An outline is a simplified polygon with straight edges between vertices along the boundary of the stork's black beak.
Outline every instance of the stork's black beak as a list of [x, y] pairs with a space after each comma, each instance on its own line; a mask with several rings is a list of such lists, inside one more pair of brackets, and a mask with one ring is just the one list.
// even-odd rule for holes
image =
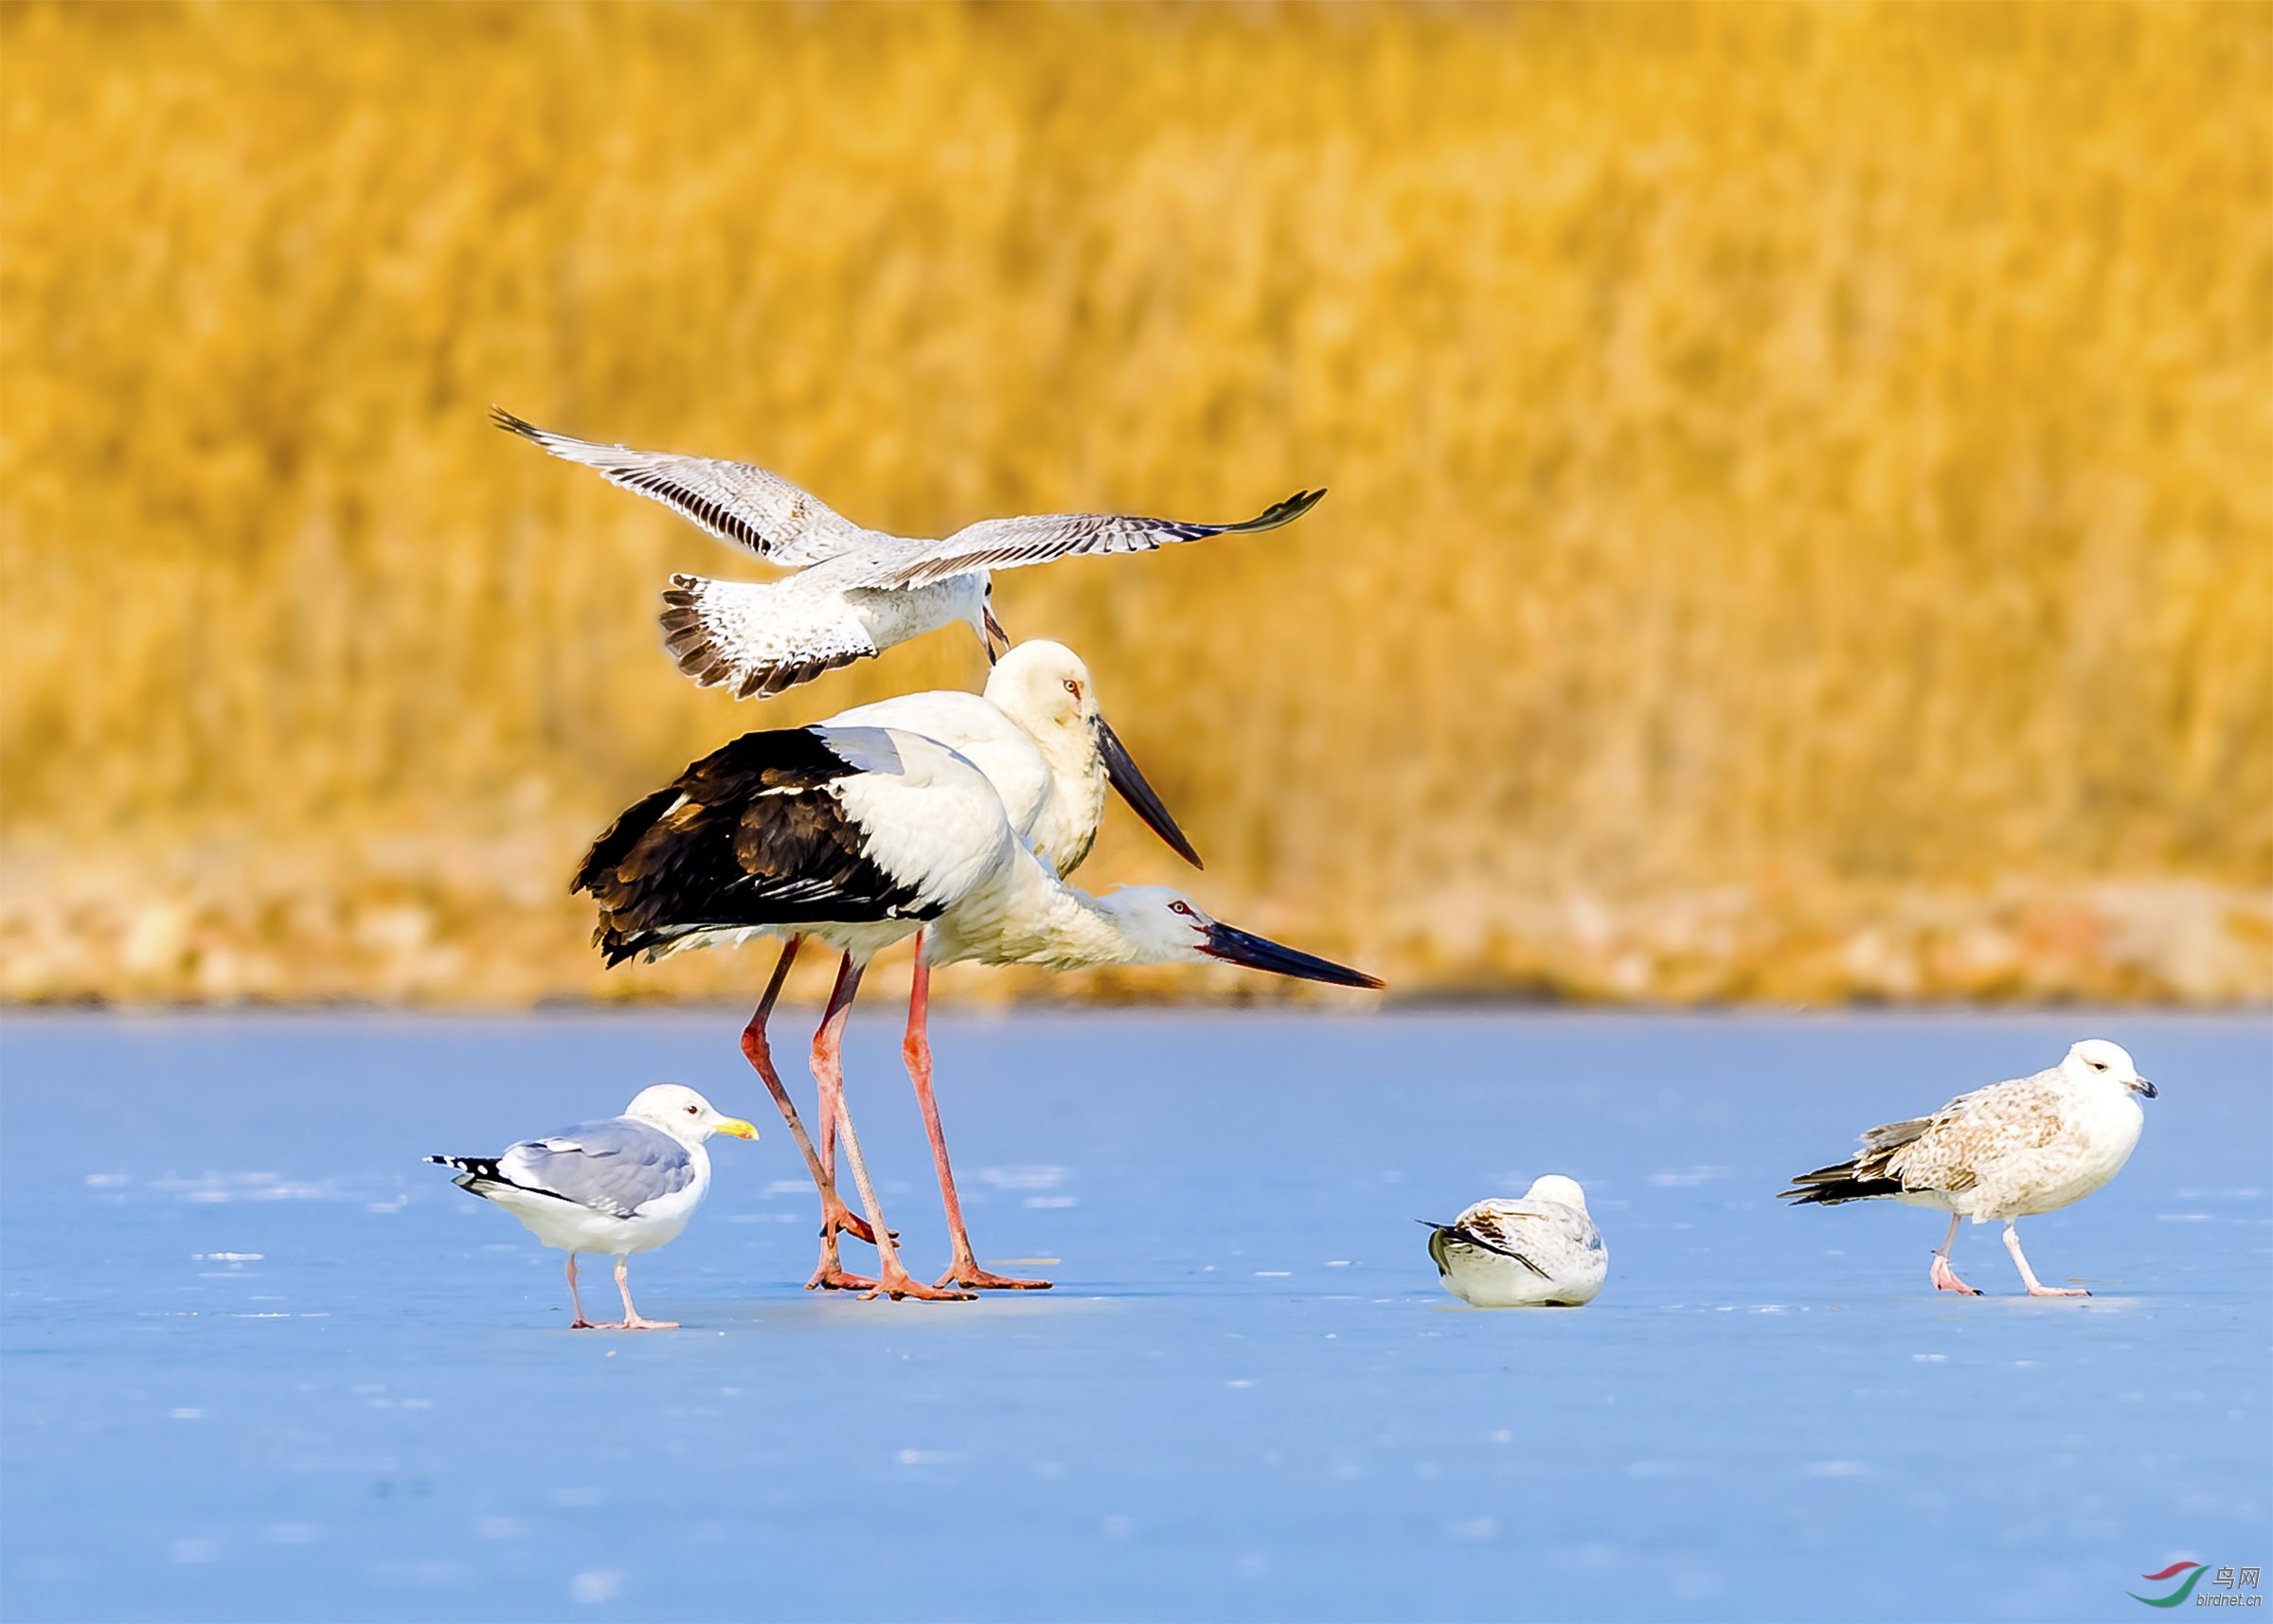
[[1201, 858], [1144, 777], [1111, 727], [1101, 715], [1094, 722], [1098, 744], [1109, 782], [1144, 822], [1177, 854], [1195, 867], [1205, 867]]
[[1290, 977], [1337, 985], [1379, 990], [1386, 985], [1379, 979], [1362, 972], [1347, 968], [1215, 921], [1208, 926], [1203, 952], [1226, 961]]
[[990, 665], [995, 664], [1002, 653], [1006, 653], [1011, 645], [1011, 640], [992, 609], [991, 602], [982, 606], [985, 647]]
[[2132, 1084], [2134, 1091], [2150, 1099], [2158, 1098], [2158, 1091], [2154, 1083], [2143, 1078], [2137, 1078]]

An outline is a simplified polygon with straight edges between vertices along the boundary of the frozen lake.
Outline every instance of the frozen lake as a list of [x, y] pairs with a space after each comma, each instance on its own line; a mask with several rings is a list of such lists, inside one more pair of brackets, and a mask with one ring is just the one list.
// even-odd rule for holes
[[[807, 1295], [815, 1207], [792, 1141], [735, 1048], [738, 1017], [716, 1012], [517, 1019], [14, 1017], [0, 1026], [5, 1326], [0, 1609], [19, 1620], [718, 1618], [2138, 1618], [2143, 1575], [2178, 1560], [2260, 1565], [2273, 1555], [2273, 1031], [2264, 1020], [2149, 1016], [1700, 1018], [1414, 1013], [1374, 1019], [1144, 1013], [942, 1019], [937, 1029], [941, 1101], [981, 1260], [1050, 1258], [1056, 1292], [949, 1306]], [[2162, 1088], [2130, 1167], [2098, 1196], [2021, 1227], [2039, 1274], [2090, 1284], [2089, 1301], [2029, 1301], [1991, 1225], [1965, 1229], [1956, 1258], [1980, 1300], [1926, 1289], [1941, 1217], [1888, 1204], [1787, 1211], [1772, 1199], [1785, 1175], [1845, 1156], [1860, 1130], [2054, 1061], [2085, 1034], [2123, 1042]], [[569, 1333], [558, 1256], [419, 1156], [475, 1152], [620, 1107], [657, 1080], [686, 1081], [761, 1127], [761, 1144], [713, 1140], [714, 1191], [686, 1237], [632, 1266], [642, 1311], [687, 1322], [675, 1334]], [[1552, 1170], [1584, 1182], [1610, 1248], [1610, 1284], [1586, 1310], [1481, 1313], [1441, 1294], [1417, 1224]], [[944, 1265], [942, 1224], [892, 1024], [856, 1025], [848, 1061], [863, 1140], [919, 1275]], [[613, 1305], [603, 1264], [586, 1271], [590, 1302]], [[794, 1058], [810, 1013], [777, 1026]]]

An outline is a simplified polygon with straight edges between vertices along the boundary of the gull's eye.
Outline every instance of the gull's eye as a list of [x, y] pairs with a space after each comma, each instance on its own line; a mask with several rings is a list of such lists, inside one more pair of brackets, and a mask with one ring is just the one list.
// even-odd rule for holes
[[2098, 1061], [2094, 1061], [2089, 1063], [2096, 1069], [2103, 1071], [2108, 1069], [2107, 1062]]
[[693, 1105], [689, 1105], [684, 1108], [687, 1114], [692, 1115], [699, 1115], [699, 1108]]

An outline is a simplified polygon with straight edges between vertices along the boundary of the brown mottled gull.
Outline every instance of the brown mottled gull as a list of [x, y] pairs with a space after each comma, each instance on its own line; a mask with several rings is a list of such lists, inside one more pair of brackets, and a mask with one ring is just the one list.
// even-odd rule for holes
[[2157, 1098], [2156, 1086], [2139, 1075], [2128, 1052], [2109, 1041], [2077, 1042], [2058, 1066], [1960, 1096], [1930, 1116], [1874, 1127], [1862, 1136], [1863, 1151], [1849, 1161], [1799, 1175], [1782, 1195], [1798, 1204], [1834, 1204], [1884, 1197], [1952, 1213], [1949, 1230], [1933, 1258], [1930, 1279], [1937, 1289], [1980, 1295], [1955, 1276], [1949, 1256], [1961, 1220], [2005, 1222], [2004, 1240], [2031, 1296], [2088, 1296], [2085, 1290], [2043, 1286], [2034, 1275], [2017, 1240], [2015, 1219], [2057, 1210], [2095, 1191], [2116, 1176], [2138, 1142], [2144, 1122], [2138, 1097]]

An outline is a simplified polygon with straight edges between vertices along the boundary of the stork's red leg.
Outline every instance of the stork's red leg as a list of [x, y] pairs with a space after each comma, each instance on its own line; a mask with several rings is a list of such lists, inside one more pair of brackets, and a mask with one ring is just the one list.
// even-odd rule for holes
[[904, 1059], [912, 1080], [933, 1152], [952, 1240], [952, 1267], [936, 1284], [943, 1288], [952, 1284], [974, 1289], [1049, 1289], [1052, 1281], [999, 1276], [978, 1267], [971, 1247], [938, 1112], [932, 1080], [932, 1057], [927, 1032], [929, 971], [922, 955], [922, 936], [919, 932], [906, 1032], [904, 1042]]
[[742, 1052], [767, 1086], [807, 1164], [822, 1202], [824, 1229], [839, 1229], [867, 1241], [873, 1239], [867, 1222], [852, 1213], [843, 1202], [805, 1130], [795, 1104], [773, 1065], [766, 1029], [768, 1020], [802, 942], [800, 937], [789, 937], [763, 995], [742, 1037]]
[[[936, 1299], [958, 1299], [969, 1294], [927, 1286], [909, 1276], [902, 1263], [866, 1167], [844, 1098], [841, 1049], [843, 1030], [863, 973], [847, 954], [840, 969], [826, 1015], [813, 1045], [813, 1068], [819, 1085], [823, 1124], [834, 1122], [843, 1134], [847, 1157], [880, 1253], [879, 1277], [867, 1294]], [[820, 1267], [811, 1284], [836, 1287], [851, 1284], [836, 1264], [834, 1230], [825, 1231]]]

